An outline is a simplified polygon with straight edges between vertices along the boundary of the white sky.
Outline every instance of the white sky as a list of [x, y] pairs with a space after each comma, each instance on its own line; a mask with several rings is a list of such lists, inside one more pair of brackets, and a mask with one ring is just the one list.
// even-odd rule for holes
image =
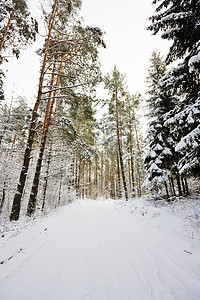
[[[147, 26], [151, 23], [147, 19], [151, 16], [155, 8], [151, 4], [152, 0], [140, 0], [138, 1], [124, 0], [92, 0], [83, 0], [82, 14], [86, 24], [99, 27], [106, 32], [105, 37], [107, 48], [100, 51], [100, 58], [102, 66], [102, 71], [104, 75], [112, 70], [115, 64], [121, 73], [126, 73], [128, 86], [131, 93], [139, 92], [143, 95], [147, 90], [145, 82], [149, 65], [149, 58], [152, 51], [156, 48], [165, 56], [170, 46], [170, 42], [162, 40], [160, 37], [151, 36], [151, 32], [146, 30]], [[18, 94], [26, 97], [29, 102], [33, 102], [37, 91], [38, 77], [40, 66], [38, 58], [34, 51], [38, 49], [38, 44], [29, 47], [28, 51], [24, 51], [18, 60], [11, 58], [10, 63], [5, 66], [8, 70], [6, 74], [6, 94], [9, 99], [12, 90]], [[29, 5], [34, 17], [38, 19], [39, 12], [37, 9], [38, 0], [28, 0]], [[43, 38], [39, 38], [38, 41], [43, 43]]]
[[105, 39], [107, 49], [101, 51], [101, 60], [103, 73], [109, 73], [115, 64], [121, 73], [126, 73], [129, 89], [131, 93], [138, 91], [144, 94], [146, 87], [145, 81], [147, 74], [147, 69], [149, 66], [149, 58], [153, 49], [157, 48], [164, 55], [166, 55], [169, 48], [169, 42], [163, 40], [159, 37], [151, 36], [151, 32], [146, 30], [146, 29], [150, 23], [147, 19], [154, 13], [155, 6], [151, 6], [152, 0], [141, 0], [137, 1], [131, 0], [95, 0], [83, 0], [83, 5], [82, 12], [84, 17], [88, 24], [99, 27], [106, 32]]

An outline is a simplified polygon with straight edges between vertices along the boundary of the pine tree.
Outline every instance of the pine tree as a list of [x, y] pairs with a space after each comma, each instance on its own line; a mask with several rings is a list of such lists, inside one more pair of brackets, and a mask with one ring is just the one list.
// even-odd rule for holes
[[[78, 106], [75, 113], [79, 115], [80, 120], [82, 115], [90, 114], [89, 113], [90, 108], [88, 104], [89, 97], [84, 96], [76, 95], [72, 90], [78, 86], [89, 84], [93, 87], [99, 76], [97, 48], [101, 42], [97, 41], [95, 37], [102, 32], [97, 33], [90, 28], [85, 30], [81, 28], [80, 23], [77, 31], [76, 25], [71, 31], [71, 40], [83, 40], [76, 45], [76, 42], [73, 43], [73, 48], [78, 48], [72, 51], [69, 57], [69, 48], [64, 46], [54, 47], [53, 52], [49, 51], [49, 54], [54, 63], [50, 83], [45, 116], [40, 150], [36, 170], [28, 205], [27, 214], [29, 215], [34, 214], [36, 202], [43, 156], [47, 137], [56, 98], [59, 97], [59, 98], [68, 96], [73, 106], [78, 98]], [[70, 36], [65, 34], [66, 29], [61, 32], [63, 32], [63, 39]], [[71, 73], [73, 69], [73, 78], [69, 73], [68, 68]], [[83, 71], [85, 71], [84, 77], [81, 76]], [[61, 40], [61, 35], [59, 32], [59, 37]], [[57, 51], [55, 57], [54, 56], [55, 51]], [[90, 82], [88, 78], [90, 73]], [[84, 60], [84, 64], [80, 63]], [[79, 73], [76, 71], [81, 69]], [[93, 73], [95, 68], [95, 76]], [[58, 96], [59, 89], [61, 91]], [[91, 55], [92, 57], [92, 64], [91, 61]], [[59, 65], [58, 69], [55, 68]], [[66, 91], [70, 89], [70, 92]], [[82, 106], [80, 102], [80, 101], [82, 101]], [[87, 72], [85, 69], [87, 67]]]
[[48, 35], [45, 52], [43, 60], [43, 64], [41, 70], [39, 81], [39, 86], [37, 98], [34, 107], [32, 115], [30, 128], [29, 131], [29, 135], [27, 143], [27, 145], [24, 156], [24, 160], [19, 180], [13, 202], [12, 209], [10, 217], [10, 220], [18, 220], [21, 206], [21, 202], [22, 194], [23, 193], [26, 180], [30, 162], [30, 156], [36, 130], [36, 125], [38, 114], [37, 114], [39, 106], [41, 101], [43, 88], [44, 78], [44, 76], [46, 69], [48, 53], [50, 45], [52, 27], [53, 23], [55, 20], [55, 13], [57, 8], [58, 2], [58, 0], [55, 0], [52, 9], [51, 13], [49, 17], [48, 26]]

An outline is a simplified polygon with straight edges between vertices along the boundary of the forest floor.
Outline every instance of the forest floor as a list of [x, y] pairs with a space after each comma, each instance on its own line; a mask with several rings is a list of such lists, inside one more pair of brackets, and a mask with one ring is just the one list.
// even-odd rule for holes
[[161, 201], [154, 202], [143, 199], [134, 199], [130, 202], [118, 201], [79, 201], [58, 209], [48, 215], [35, 220], [22, 219], [17, 222], [1, 224], [0, 251], [0, 300], [7, 300], [143, 300], [195, 300], [200, 299], [200, 204], [198, 197], [191, 199], [179, 199], [171, 204], [167, 204]]

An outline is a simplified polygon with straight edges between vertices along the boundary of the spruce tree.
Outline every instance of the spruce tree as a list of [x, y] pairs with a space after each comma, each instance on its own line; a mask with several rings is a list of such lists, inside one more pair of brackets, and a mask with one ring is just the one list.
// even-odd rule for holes
[[160, 84], [166, 88], [174, 89], [175, 93], [180, 95], [181, 99], [176, 107], [166, 117], [166, 126], [170, 127], [171, 131], [177, 137], [177, 141], [175, 148], [178, 161], [178, 168], [181, 174], [185, 176], [194, 175], [200, 176], [200, 150], [199, 146], [200, 132], [199, 128], [200, 124], [200, 87], [199, 83], [200, 61], [200, 43], [199, 39], [200, 33], [200, 2], [197, 0], [192, 1], [170, 0], [159, 1], [155, 0], [152, 4], [158, 4], [155, 13], [150, 19], [153, 23], [147, 28], [155, 34], [162, 32], [161, 38], [173, 41], [166, 59], [167, 64], [175, 61], [181, 59], [177, 67], [172, 68], [161, 80]]
[[148, 101], [149, 107], [149, 117], [150, 121], [149, 125], [148, 134], [149, 150], [146, 155], [145, 160], [145, 165], [147, 170], [147, 174], [145, 180], [144, 186], [164, 184], [166, 189], [167, 196], [169, 196], [167, 185], [167, 180], [172, 174], [172, 166], [174, 161], [173, 152], [173, 140], [167, 127], [164, 126], [165, 114], [173, 109], [175, 100], [171, 93], [171, 90], [164, 87], [159, 84], [161, 78], [165, 75], [166, 71], [166, 65], [162, 58], [160, 53], [154, 50], [150, 59], [150, 63], [149, 73], [147, 78], [147, 82], [149, 85], [149, 97]]

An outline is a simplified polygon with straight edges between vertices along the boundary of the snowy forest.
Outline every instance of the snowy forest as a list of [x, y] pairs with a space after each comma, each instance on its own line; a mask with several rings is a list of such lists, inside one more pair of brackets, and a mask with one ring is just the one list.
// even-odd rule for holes
[[[32, 15], [26, 0], [0, 0], [0, 185], [0, 216], [3, 232], [17, 226], [15, 221], [22, 219], [29, 223], [55, 213], [62, 207], [72, 207], [81, 200], [99, 202], [116, 200], [117, 210], [125, 210], [126, 202], [132, 212], [140, 208], [140, 215], [144, 217], [151, 202], [151, 209], [157, 209], [152, 217], [158, 217], [164, 206], [172, 215], [176, 203], [193, 206], [193, 218], [199, 227], [200, 160], [200, 2], [196, 0], [153, 0], [154, 14], [149, 16], [149, 25], [146, 29], [150, 35], [160, 35], [162, 39], [169, 40], [168, 54], [165, 58], [158, 49], [153, 49], [147, 67], [148, 76], [144, 79], [148, 92], [144, 95], [138, 91], [132, 94], [126, 80], [126, 74], [121, 72], [117, 62], [107, 74], [102, 73], [99, 51], [107, 51], [104, 29], [86, 25], [81, 15], [82, 0], [63, 0], [41, 1], [41, 13], [47, 34], [41, 35], [40, 23]], [[36, 51], [40, 61], [40, 68], [38, 72], [38, 88], [33, 107], [26, 98], [12, 92], [12, 99], [6, 99], [5, 86], [7, 78], [6, 69], [11, 60], [20, 58], [22, 50], [29, 51], [29, 46], [37, 42], [38, 36], [43, 37], [43, 46]], [[161, 297], [162, 293], [154, 297], [147, 293], [142, 296], [138, 293], [133, 297], [115, 295], [109, 296], [97, 295], [92, 297], [76, 296], [65, 298], [61, 295], [57, 298], [33, 296], [29, 298], [2, 295], [2, 299], [68, 299], [73, 300], [90, 299], [94, 300], [113, 299], [179, 299], [185, 300], [200, 299], [198, 284], [193, 282], [193, 296], [189, 293]], [[98, 93], [99, 86], [103, 87], [106, 97], [100, 97]], [[184, 249], [185, 254], [190, 256], [191, 250]], [[199, 248], [199, 233], [197, 240], [195, 249]], [[142, 124], [142, 119], [147, 123], [146, 129]], [[196, 257], [195, 262], [199, 268], [200, 263]], [[145, 113], [140, 112], [145, 105]], [[0, 264], [5, 265], [5, 257]], [[24, 252], [18, 249], [16, 253]], [[135, 199], [137, 206], [133, 205]]]
[[[108, 75], [100, 73], [99, 47], [107, 48], [104, 42], [104, 35], [100, 28], [83, 27], [80, 16], [81, 1], [55, 1], [51, 7], [42, 10], [47, 30], [42, 49], [37, 49], [41, 60], [41, 65], [37, 96], [34, 107], [30, 107], [26, 99], [14, 97], [8, 106], [4, 95], [3, 81], [7, 79], [5, 73], [1, 70], [1, 147], [1, 194], [0, 205], [1, 213], [13, 220], [18, 220], [20, 213], [32, 216], [36, 210], [45, 212], [78, 198], [96, 199], [102, 197], [114, 199], [138, 197], [150, 192], [156, 197], [164, 197], [168, 200], [176, 196], [186, 196], [192, 191], [188, 182], [197, 182], [200, 174], [200, 141], [199, 55], [199, 3], [186, 1], [182, 4], [171, 1], [158, 3], [155, 15], [151, 16], [148, 30], [155, 34], [162, 30], [162, 38], [173, 42], [169, 50], [168, 56], [164, 59], [158, 50], [153, 50], [149, 60], [148, 77], [144, 79], [148, 86], [148, 95], [145, 95], [149, 113], [143, 117], [148, 118], [148, 127], [146, 135], [141, 130], [139, 111], [142, 96], [138, 93], [132, 96], [126, 83], [126, 75], [121, 73], [115, 65]], [[1, 63], [6, 66], [7, 56], [9, 49], [18, 59], [21, 48], [35, 42], [40, 29], [36, 20], [32, 18], [25, 1], [1, 1]], [[96, 88], [101, 81], [108, 93], [107, 99], [97, 99]], [[96, 119], [96, 112], [103, 107], [105, 112], [100, 119]], [[175, 67], [169, 69], [168, 64], [178, 61]]]

